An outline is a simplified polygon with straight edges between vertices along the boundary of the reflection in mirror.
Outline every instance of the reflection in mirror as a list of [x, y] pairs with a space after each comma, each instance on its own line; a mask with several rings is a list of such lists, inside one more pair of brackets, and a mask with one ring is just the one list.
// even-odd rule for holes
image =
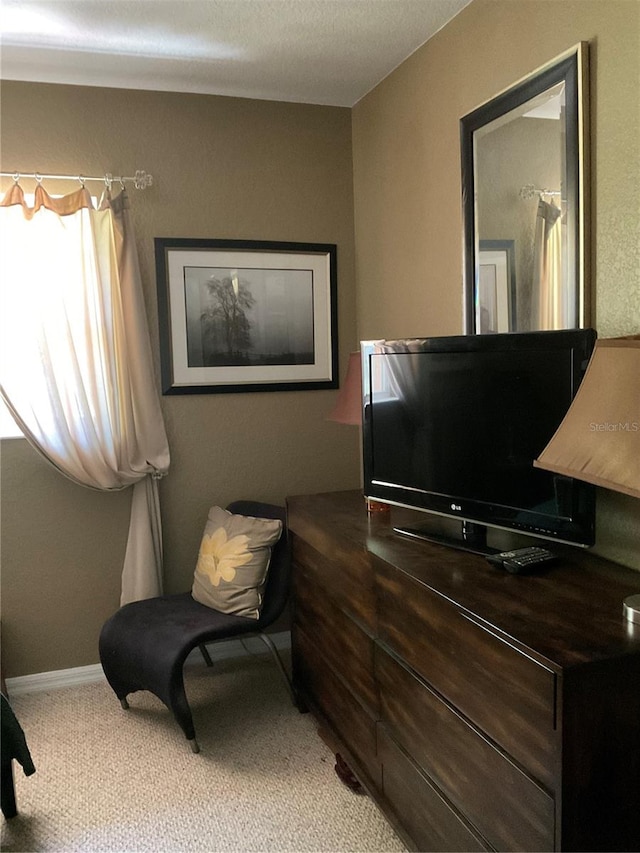
[[586, 43], [576, 48], [461, 119], [463, 202], [465, 237], [465, 320], [467, 333], [480, 333], [572, 328], [588, 326], [587, 255], [585, 243], [586, 199], [584, 191], [586, 163]]

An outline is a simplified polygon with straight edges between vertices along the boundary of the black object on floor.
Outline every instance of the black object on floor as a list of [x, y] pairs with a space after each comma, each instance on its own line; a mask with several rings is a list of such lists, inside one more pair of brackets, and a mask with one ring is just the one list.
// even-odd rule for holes
[[32, 775], [36, 769], [33, 763], [24, 733], [7, 698], [4, 694], [0, 694], [1, 702], [0, 778], [1, 808], [4, 817], [8, 819], [15, 817], [17, 813], [12, 761], [16, 760], [20, 763], [26, 776]]

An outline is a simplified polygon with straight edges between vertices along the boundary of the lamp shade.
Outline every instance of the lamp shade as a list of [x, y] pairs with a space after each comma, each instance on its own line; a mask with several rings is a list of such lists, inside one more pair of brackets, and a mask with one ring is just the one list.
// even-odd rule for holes
[[362, 425], [362, 381], [360, 352], [350, 353], [345, 380], [339, 391], [335, 406], [327, 418], [338, 423], [354, 425]]
[[598, 340], [579, 389], [562, 423], [538, 459], [533, 462], [534, 466], [640, 498], [640, 334], [630, 337]]

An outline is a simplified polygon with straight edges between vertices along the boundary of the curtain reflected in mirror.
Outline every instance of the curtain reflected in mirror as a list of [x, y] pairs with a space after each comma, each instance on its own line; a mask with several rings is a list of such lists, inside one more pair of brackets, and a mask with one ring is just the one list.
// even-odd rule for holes
[[467, 333], [482, 333], [574, 328], [588, 325], [585, 171], [586, 67], [587, 45], [583, 44], [461, 119], [463, 202], [465, 237], [465, 323]]
[[574, 327], [576, 320], [573, 300], [567, 298], [562, 286], [564, 261], [566, 253], [566, 236], [563, 241], [561, 209], [552, 202], [547, 202], [540, 198], [537, 209], [533, 250], [533, 270], [531, 292], [538, 297], [531, 306], [532, 326], [538, 329], [561, 329]]

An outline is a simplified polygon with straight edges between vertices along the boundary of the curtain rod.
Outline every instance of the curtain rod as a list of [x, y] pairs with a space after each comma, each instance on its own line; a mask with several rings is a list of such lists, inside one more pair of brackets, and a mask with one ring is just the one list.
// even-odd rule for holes
[[110, 189], [112, 182], [119, 182], [123, 187], [125, 182], [133, 182], [136, 189], [145, 189], [153, 184], [153, 176], [147, 173], [143, 170], [136, 170], [135, 176], [115, 176], [110, 173], [106, 173], [101, 177], [78, 175], [43, 174], [36, 172], [24, 173], [26, 172], [0, 172], [0, 176], [13, 178], [16, 183], [22, 178], [26, 178], [35, 179], [39, 184], [43, 179], [52, 180], [78, 180], [83, 186], [85, 182], [98, 182], [106, 184]]
[[536, 188], [533, 184], [529, 184], [522, 187], [519, 192], [520, 197], [524, 199], [528, 199], [532, 198], [536, 195], [561, 196], [561, 191], [552, 190], [545, 188]]

